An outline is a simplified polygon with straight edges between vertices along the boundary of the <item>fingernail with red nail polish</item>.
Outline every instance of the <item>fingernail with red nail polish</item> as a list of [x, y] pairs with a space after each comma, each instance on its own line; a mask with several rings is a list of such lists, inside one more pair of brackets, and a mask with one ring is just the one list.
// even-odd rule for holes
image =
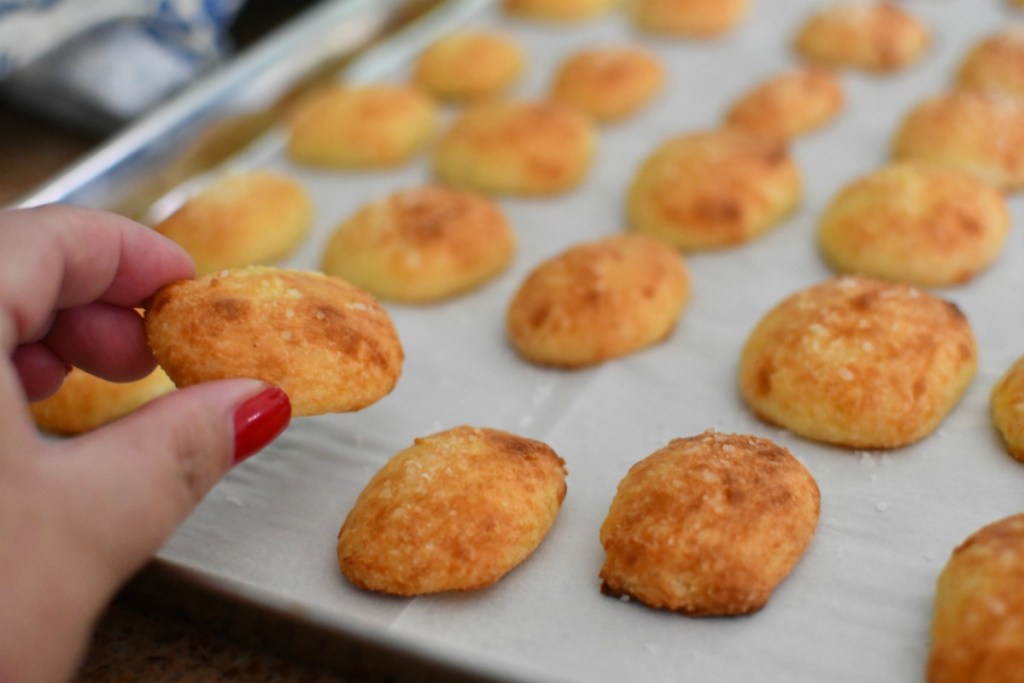
[[239, 405], [234, 415], [234, 436], [235, 440], [234, 463], [239, 463], [267, 445], [288, 426], [291, 416], [291, 406], [287, 395], [278, 387], [269, 387]]

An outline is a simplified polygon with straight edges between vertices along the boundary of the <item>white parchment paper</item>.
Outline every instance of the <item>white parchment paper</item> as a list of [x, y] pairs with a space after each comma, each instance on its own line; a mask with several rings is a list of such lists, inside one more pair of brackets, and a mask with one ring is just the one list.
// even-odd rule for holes
[[[671, 339], [651, 349], [592, 369], [571, 372], [539, 368], [519, 359], [504, 338], [504, 315], [509, 299], [530, 268], [571, 245], [622, 230], [626, 187], [642, 159], [669, 135], [716, 126], [729, 103], [753, 85], [794, 63], [788, 44], [798, 24], [821, 0], [759, 0], [746, 23], [726, 38], [709, 42], [656, 39], [637, 34], [620, 15], [577, 26], [548, 27], [505, 19], [494, 9], [484, 10], [472, 23], [502, 27], [529, 47], [530, 70], [515, 94], [526, 99], [544, 95], [556, 64], [576, 49], [597, 44], [642, 44], [664, 60], [671, 82], [657, 102], [635, 119], [600, 130], [598, 158], [584, 186], [553, 200], [500, 200], [518, 234], [519, 249], [512, 269], [479, 291], [437, 306], [388, 306], [408, 353], [403, 375], [394, 393], [362, 413], [297, 419], [278, 442], [231, 473], [163, 550], [159, 558], [252, 601], [297, 612], [346, 634], [356, 632], [502, 677], [567, 681], [922, 681], [935, 578], [954, 547], [979, 526], [1024, 509], [1024, 467], [1010, 458], [989, 420], [988, 393], [997, 377], [1024, 351], [1024, 196], [1009, 198], [1015, 226], [997, 264], [968, 285], [937, 291], [963, 309], [979, 340], [980, 368], [970, 390], [934, 435], [911, 447], [884, 453], [855, 452], [816, 444], [756, 420], [739, 399], [735, 376], [739, 350], [759, 317], [789, 293], [831, 276], [815, 248], [816, 221], [840, 187], [886, 162], [889, 141], [903, 115], [920, 99], [945, 89], [968, 46], [1013, 18], [1000, 0], [919, 0], [902, 4], [930, 25], [935, 41], [926, 59], [908, 71], [883, 78], [844, 72], [847, 106], [834, 125], [797, 141], [793, 149], [804, 175], [805, 197], [800, 210], [766, 236], [743, 247], [687, 257], [695, 292]], [[809, 467], [822, 489], [822, 518], [809, 552], [762, 612], [745, 618], [693, 619], [600, 595], [597, 576], [603, 557], [597, 533], [619, 480], [633, 463], [675, 438], [709, 429], [765, 435], [788, 448]], [[535, 554], [496, 585], [480, 592], [402, 600], [359, 592], [336, 569], [335, 535], [359, 492], [379, 466], [415, 437], [461, 424], [495, 427], [548, 442], [568, 463], [568, 494], [556, 525]], [[309, 171], [276, 156], [269, 165], [303, 180], [317, 201], [316, 233], [286, 266], [314, 268], [334, 226], [369, 200], [431, 179], [426, 158], [398, 171], [366, 174]]]

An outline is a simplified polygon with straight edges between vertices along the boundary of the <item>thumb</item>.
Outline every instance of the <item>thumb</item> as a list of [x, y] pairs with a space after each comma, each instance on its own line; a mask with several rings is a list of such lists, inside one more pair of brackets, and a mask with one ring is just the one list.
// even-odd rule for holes
[[269, 443], [286, 428], [291, 416], [291, 405], [283, 391], [254, 380], [226, 380], [180, 389], [152, 402], [119, 421], [67, 443], [60, 456], [49, 461], [55, 476], [67, 485], [68, 504], [75, 512], [84, 549], [95, 554], [95, 567], [102, 572], [108, 571], [111, 591], [150, 558], [230, 467]]

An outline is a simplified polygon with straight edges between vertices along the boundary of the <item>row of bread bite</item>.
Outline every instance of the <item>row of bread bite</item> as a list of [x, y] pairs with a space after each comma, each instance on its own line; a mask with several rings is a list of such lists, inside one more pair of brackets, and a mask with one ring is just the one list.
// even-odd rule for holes
[[[779, 142], [759, 139], [734, 129], [752, 130], [772, 138], [791, 138], [827, 122], [842, 106], [841, 86], [831, 73], [810, 67], [777, 76], [748, 93], [727, 113], [725, 130], [696, 132], [665, 142], [647, 160], [631, 184], [627, 201], [631, 228], [654, 235], [684, 249], [714, 248], [747, 240], [767, 230], [796, 206], [801, 194], [799, 171]], [[1006, 236], [1009, 221], [1001, 199], [972, 180], [948, 171], [925, 169], [915, 163], [882, 170], [840, 194], [821, 221], [820, 240], [824, 255], [839, 269], [933, 286], [966, 280], [994, 260]], [[447, 183], [487, 192], [541, 194], [563, 191], [580, 182], [589, 166], [593, 136], [585, 120], [551, 104], [493, 103], [466, 111], [439, 144], [435, 158], [439, 177]], [[194, 253], [202, 272], [275, 259], [293, 249], [307, 233], [311, 213], [300, 188], [262, 176], [255, 180], [226, 179], [157, 227]], [[1014, 154], [1024, 119], [1024, 104], [974, 89], [959, 91], [911, 111], [893, 141], [893, 155], [896, 160], [923, 161], [970, 170], [1001, 188], [1013, 189], [1024, 181], [1020, 162]], [[410, 119], [399, 125], [408, 91], [350, 88], [320, 94], [297, 117], [316, 133], [308, 146], [321, 156], [360, 157], [330, 125], [339, 123], [376, 153], [391, 146], [380, 142], [392, 131], [418, 127]], [[627, 48], [582, 53], [569, 60], [590, 64], [590, 76], [579, 80], [592, 99], [591, 111], [618, 97], [610, 79], [627, 91], [630, 82], [649, 99], [661, 78], [650, 56]], [[493, 43], [496, 37], [464, 33], [455, 38]], [[898, 231], [878, 228], [893, 221], [906, 226]], [[322, 117], [308, 114], [323, 105]], [[985, 53], [986, 40], [972, 54]]]

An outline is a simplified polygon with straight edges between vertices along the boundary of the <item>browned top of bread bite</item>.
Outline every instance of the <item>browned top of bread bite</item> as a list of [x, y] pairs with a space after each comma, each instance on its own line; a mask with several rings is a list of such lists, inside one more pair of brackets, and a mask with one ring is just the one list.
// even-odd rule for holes
[[955, 549], [937, 582], [934, 614], [931, 632], [931, 650], [927, 665], [927, 683], [962, 683], [966, 681], [993, 683], [1017, 683], [1024, 666], [1024, 590], [1024, 514], [1017, 514], [987, 525], [973, 534]]
[[496, 95], [511, 86], [522, 75], [526, 60], [524, 51], [514, 39], [501, 33], [475, 30], [463, 30], [444, 36], [427, 47], [416, 62], [414, 77], [416, 84], [438, 97], [453, 100], [471, 100]]
[[749, 435], [723, 434], [711, 430], [694, 437], [676, 439], [632, 467], [619, 486], [600, 533], [607, 556], [601, 573], [606, 593], [631, 595], [649, 605], [696, 615], [742, 614], [756, 611], [766, 603], [777, 584], [791, 571], [812, 539], [820, 511], [820, 495], [814, 478], [787, 450], [766, 439]]
[[678, 254], [662, 242], [642, 235], [622, 234], [575, 246], [538, 265], [527, 277], [511, 301], [507, 317], [507, 327], [512, 342], [523, 356], [533, 361], [557, 366], [574, 367], [596, 363], [632, 352], [661, 340], [669, 335], [690, 295], [689, 272]]
[[399, 377], [404, 354], [389, 315], [371, 296], [344, 281], [318, 273], [261, 267], [224, 271], [190, 281], [178, 281], [156, 292], [146, 314], [146, 334], [156, 358], [179, 387], [210, 380], [243, 377], [260, 379], [283, 389], [290, 397], [294, 416], [359, 410], [389, 393]]
[[571, 107], [551, 102], [489, 102], [471, 107], [458, 117], [439, 142], [435, 152], [434, 167], [441, 179], [450, 184], [488, 192], [523, 195], [549, 195], [566, 191], [581, 182], [590, 165], [595, 144], [593, 128], [586, 116]]
[[499, 206], [487, 197], [471, 191], [432, 185], [402, 190], [367, 204], [338, 227], [328, 242], [323, 258], [323, 271], [340, 276], [384, 299], [407, 302], [431, 302], [472, 289], [499, 273], [509, 264], [515, 249], [515, 235]]
[[806, 437], [857, 448], [891, 448], [909, 444], [930, 433], [960, 397], [974, 375], [977, 365], [977, 346], [969, 324], [956, 305], [913, 288], [857, 276], [844, 276], [801, 290], [776, 305], [756, 325], [743, 349], [739, 370], [740, 387], [746, 401], [759, 415]]
[[552, 525], [566, 492], [564, 462], [544, 443], [494, 429], [461, 426], [414, 440], [415, 444], [392, 457], [366, 485], [343, 524], [338, 539], [338, 558], [341, 571], [359, 588], [400, 595], [415, 595], [442, 591], [478, 589], [493, 583], [532, 553]]
[[930, 31], [925, 25], [894, 2], [859, 2], [845, 1], [831, 3], [810, 16], [800, 28], [794, 41], [795, 50], [805, 58], [824, 65], [852, 67], [880, 73], [892, 72], [905, 68], [922, 56], [930, 43]]

